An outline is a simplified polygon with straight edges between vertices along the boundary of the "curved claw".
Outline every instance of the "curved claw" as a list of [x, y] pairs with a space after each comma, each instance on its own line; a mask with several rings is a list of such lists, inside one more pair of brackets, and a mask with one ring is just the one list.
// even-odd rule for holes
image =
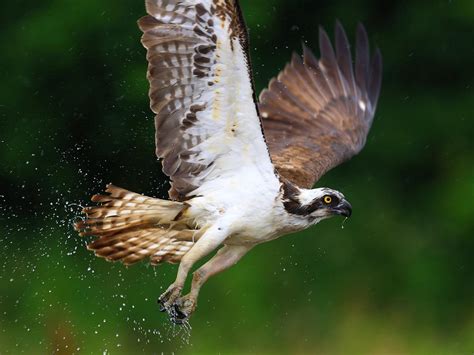
[[170, 310], [169, 315], [171, 321], [176, 324], [180, 325], [184, 323], [189, 317], [189, 316], [186, 312], [182, 311], [178, 305], [176, 304], [174, 304], [172, 309]]
[[192, 314], [196, 308], [196, 300], [192, 296], [188, 295], [183, 297], [178, 298], [169, 311], [170, 320], [176, 324], [183, 324]]
[[180, 297], [181, 289], [183, 288], [172, 285], [158, 298], [157, 303], [159, 304], [159, 308], [160, 312], [167, 312], [168, 316], [173, 323], [181, 325], [186, 322], [194, 311], [196, 307], [196, 299], [189, 294], [183, 297]]
[[158, 299], [159, 309], [160, 312], [164, 312], [166, 311], [166, 307], [164, 305], [160, 300], [161, 299]]
[[178, 298], [180, 295], [181, 291], [181, 287], [176, 287], [172, 285], [158, 298], [157, 303], [159, 304], [160, 308], [159, 307], [160, 312], [162, 312], [169, 311], [173, 306], [175, 302]]

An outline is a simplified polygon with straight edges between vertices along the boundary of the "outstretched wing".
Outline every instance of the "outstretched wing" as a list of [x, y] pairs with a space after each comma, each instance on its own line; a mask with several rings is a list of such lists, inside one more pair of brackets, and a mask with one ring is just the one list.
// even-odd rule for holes
[[366, 32], [362, 24], [357, 27], [355, 73], [353, 67], [348, 40], [342, 26], [337, 21], [335, 37], [336, 49], [335, 53], [325, 30], [321, 29], [319, 38], [321, 58], [317, 60], [310, 50], [304, 47], [303, 59], [296, 55], [278, 76], [270, 81], [269, 88], [263, 91], [260, 97], [260, 110], [263, 120], [264, 130], [272, 160], [280, 174], [297, 185], [309, 188], [323, 175], [329, 170], [358, 153], [363, 147], [373, 120], [381, 85], [382, 69], [381, 53], [377, 49], [372, 59], [369, 58], [369, 46]]
[[248, 164], [266, 165], [267, 169], [273, 170], [257, 110], [248, 55], [247, 34], [238, 1], [230, 0], [146, 0], [147, 15], [139, 20], [139, 27], [144, 32], [142, 42], [147, 52], [151, 107], [156, 116], [156, 155], [162, 159], [163, 171], [171, 178], [172, 184], [169, 196], [173, 199], [184, 200], [206, 181], [220, 176], [226, 171], [244, 167]]

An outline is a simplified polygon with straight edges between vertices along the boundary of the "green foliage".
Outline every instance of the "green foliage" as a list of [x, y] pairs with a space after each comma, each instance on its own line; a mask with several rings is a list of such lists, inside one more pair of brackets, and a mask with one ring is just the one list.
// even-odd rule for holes
[[145, 55], [135, 21], [145, 13], [142, 2], [47, 0], [39, 2], [2, 2], [0, 41], [4, 44], [0, 62], [0, 220], [2, 227], [0, 257], [0, 353], [104, 352], [117, 353], [273, 353], [420, 353], [471, 353], [474, 349], [474, 225], [473, 52], [474, 8], [472, 1], [404, 2], [386, 3], [374, 0], [342, 1], [241, 1], [250, 30], [253, 65], [259, 92], [305, 42], [317, 52], [317, 26], [322, 23], [331, 33], [334, 20], [339, 18], [352, 38], [358, 20], [366, 24], [372, 44], [380, 47], [384, 57], [384, 79], [378, 112], [363, 154], [326, 175], [319, 184], [341, 189], [352, 203], [355, 213], [342, 230], [340, 218], [326, 221], [314, 228], [258, 247], [235, 267], [209, 281], [203, 289], [198, 311], [193, 318], [190, 345], [167, 333], [173, 331], [157, 308], [156, 298], [174, 278], [176, 267], [166, 265], [155, 269], [142, 265], [127, 268], [94, 258], [69, 226], [80, 209], [70, 203], [85, 203], [91, 193], [101, 191], [108, 181], [135, 191], [162, 197], [166, 196], [167, 183], [154, 156], [153, 118], [148, 106]]

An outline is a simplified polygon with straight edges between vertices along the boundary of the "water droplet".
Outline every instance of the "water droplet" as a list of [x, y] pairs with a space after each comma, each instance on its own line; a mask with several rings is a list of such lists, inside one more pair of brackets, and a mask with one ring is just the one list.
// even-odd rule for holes
[[344, 225], [348, 218], [349, 217], [345, 217], [342, 223], [341, 228], [342, 229], [344, 229]]

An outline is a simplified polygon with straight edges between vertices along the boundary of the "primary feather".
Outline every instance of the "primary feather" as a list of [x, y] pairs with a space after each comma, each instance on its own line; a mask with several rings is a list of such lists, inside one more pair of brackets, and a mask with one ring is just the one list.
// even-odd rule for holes
[[277, 77], [271, 80], [268, 88], [260, 94], [260, 111], [262, 115], [265, 134], [273, 162], [280, 175], [301, 187], [311, 188], [317, 180], [329, 170], [355, 155], [363, 148], [374, 116], [381, 84], [381, 56], [378, 48], [370, 62], [367, 35], [362, 25], [358, 25], [356, 45], [355, 76], [348, 40], [342, 26], [336, 23], [336, 50], [335, 52], [325, 31], [320, 28], [320, 47], [321, 57], [319, 61], [305, 45], [302, 58], [295, 54], [291, 61]]

